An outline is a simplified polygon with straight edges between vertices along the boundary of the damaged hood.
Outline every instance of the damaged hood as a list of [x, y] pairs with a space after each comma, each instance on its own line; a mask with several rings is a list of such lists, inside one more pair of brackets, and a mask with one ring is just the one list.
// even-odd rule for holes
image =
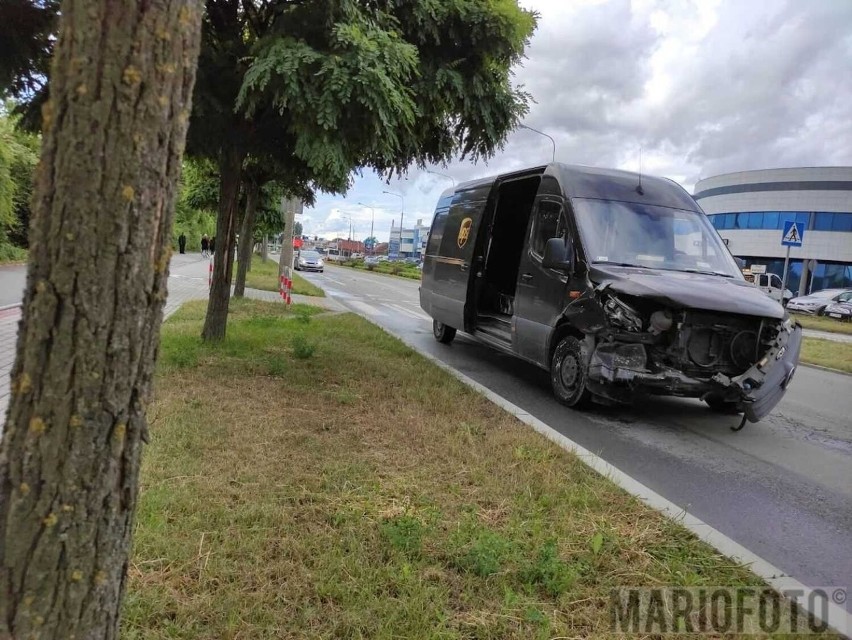
[[755, 286], [743, 280], [695, 273], [612, 266], [595, 264], [590, 266], [589, 277], [596, 284], [627, 295], [654, 300], [671, 308], [690, 308], [778, 319], [782, 319], [785, 313], [783, 307]]

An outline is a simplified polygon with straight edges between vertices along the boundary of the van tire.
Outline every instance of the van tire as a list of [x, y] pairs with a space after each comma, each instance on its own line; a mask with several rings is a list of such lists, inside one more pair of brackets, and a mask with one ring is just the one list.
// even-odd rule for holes
[[591, 400], [591, 392], [586, 388], [587, 368], [588, 359], [582, 344], [576, 337], [570, 335], [563, 338], [558, 344], [552, 356], [550, 369], [552, 386], [555, 397], [560, 403], [573, 408], [583, 408], [589, 405]]
[[436, 320], [433, 320], [433, 334], [436, 340], [443, 344], [450, 344], [456, 336], [457, 330]]

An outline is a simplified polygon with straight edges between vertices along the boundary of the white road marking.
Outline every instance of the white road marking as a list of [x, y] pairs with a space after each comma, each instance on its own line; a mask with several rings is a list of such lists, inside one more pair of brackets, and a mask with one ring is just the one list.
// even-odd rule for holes
[[420, 320], [425, 318], [411, 310], [405, 308], [400, 305], [389, 303], [385, 303], [385, 306], [389, 307], [411, 318]]
[[347, 303], [350, 306], [363, 313], [367, 314], [371, 316], [385, 316], [386, 314], [382, 311], [363, 302], [356, 300], [348, 300]]

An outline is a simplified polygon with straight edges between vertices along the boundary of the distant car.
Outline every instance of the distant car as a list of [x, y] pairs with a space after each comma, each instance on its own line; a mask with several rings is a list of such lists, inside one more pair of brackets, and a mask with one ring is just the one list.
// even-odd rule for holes
[[843, 321], [852, 321], [852, 294], [850, 294], [851, 298], [844, 302], [836, 302], [827, 306], [824, 311], [824, 315], [831, 318]]
[[315, 251], [311, 251], [301, 250], [294, 266], [296, 270], [315, 271], [322, 273], [324, 270], [324, 262], [321, 255]]
[[834, 303], [849, 299], [852, 295], [852, 290], [846, 289], [827, 289], [815, 292], [805, 296], [795, 297], [790, 300], [787, 305], [787, 309], [791, 312], [812, 315], [823, 315], [826, 307]]

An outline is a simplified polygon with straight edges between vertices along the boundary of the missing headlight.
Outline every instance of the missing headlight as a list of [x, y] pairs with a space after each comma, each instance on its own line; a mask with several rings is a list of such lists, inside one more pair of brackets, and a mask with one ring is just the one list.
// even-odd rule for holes
[[609, 320], [612, 324], [632, 332], [640, 332], [643, 328], [643, 321], [641, 315], [631, 306], [614, 296], [609, 296], [603, 305]]

